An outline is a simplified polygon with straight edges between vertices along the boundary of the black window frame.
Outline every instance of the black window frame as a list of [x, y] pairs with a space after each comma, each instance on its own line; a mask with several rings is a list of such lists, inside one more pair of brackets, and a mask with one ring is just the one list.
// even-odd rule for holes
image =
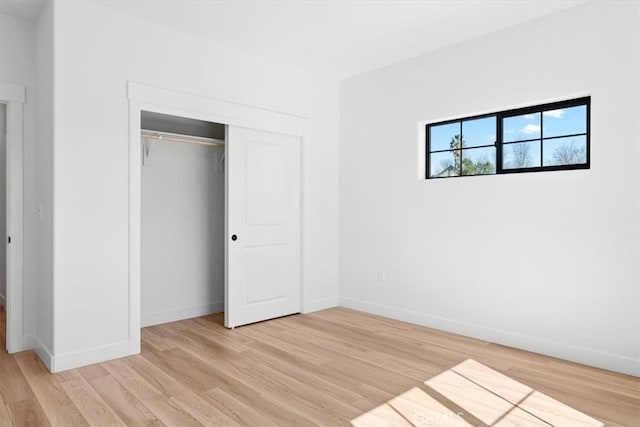
[[[577, 98], [500, 111], [430, 123], [425, 125], [426, 168], [425, 179], [437, 179], [474, 176], [486, 176], [516, 173], [539, 172], [567, 170], [590, 169], [590, 122], [591, 96]], [[494, 144], [469, 147], [465, 149], [496, 147], [496, 161], [494, 173], [465, 175], [460, 170], [460, 175], [440, 176], [430, 176], [431, 160], [431, 154], [448, 151], [454, 151], [450, 149], [430, 151], [430, 127], [451, 124], [459, 122], [462, 128], [462, 122], [496, 116], [496, 140]], [[575, 107], [586, 106], [586, 126], [585, 133], [559, 135], [545, 138], [543, 129], [544, 121], [544, 111]], [[575, 136], [585, 136], [586, 142], [586, 163], [581, 163], [544, 166], [544, 141]], [[513, 168], [503, 168], [503, 150], [505, 145], [522, 142], [531, 142], [539, 141], [541, 145], [540, 160], [540, 166]], [[503, 122], [506, 118], [540, 113], [541, 120], [540, 137], [529, 140], [508, 141], [504, 143], [503, 132]], [[462, 135], [462, 129], [459, 134]]]

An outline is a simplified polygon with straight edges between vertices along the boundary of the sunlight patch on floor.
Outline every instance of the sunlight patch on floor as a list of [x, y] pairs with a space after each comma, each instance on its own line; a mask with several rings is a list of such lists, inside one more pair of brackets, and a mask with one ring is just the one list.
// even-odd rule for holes
[[419, 388], [414, 388], [406, 392], [377, 407], [355, 419], [351, 421], [354, 426], [402, 426], [406, 427], [417, 426], [457, 426], [463, 427], [472, 426], [457, 414], [446, 407]]
[[440, 427], [482, 425], [502, 427], [511, 426], [550, 426], [603, 427], [603, 423], [542, 393], [535, 390], [472, 359], [468, 359], [456, 366], [426, 381], [426, 390], [414, 388], [350, 421], [355, 427], [374, 426], [442, 426]]

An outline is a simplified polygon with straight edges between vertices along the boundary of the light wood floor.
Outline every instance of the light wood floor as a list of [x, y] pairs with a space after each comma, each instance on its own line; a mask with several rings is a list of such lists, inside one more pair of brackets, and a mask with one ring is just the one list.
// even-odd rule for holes
[[[142, 354], [53, 375], [48, 373], [35, 354], [29, 351], [13, 355], [0, 351], [0, 425], [138, 425], [147, 424], [184, 426], [195, 425], [239, 425], [258, 426], [281, 425], [415, 425], [591, 425], [638, 426], [640, 418], [640, 380], [635, 378], [349, 310], [337, 308], [308, 315], [297, 315], [230, 330], [223, 328], [220, 314], [142, 329]], [[0, 343], [5, 349], [5, 312], [0, 310]], [[436, 410], [447, 412], [452, 417], [430, 418]]]

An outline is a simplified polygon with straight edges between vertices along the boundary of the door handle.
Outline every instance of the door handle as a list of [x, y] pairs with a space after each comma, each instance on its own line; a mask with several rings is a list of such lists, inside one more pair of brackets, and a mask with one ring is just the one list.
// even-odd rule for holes
[[231, 237], [232, 241], [236, 241], [238, 237], [236, 236], [238, 235], [233, 234]]

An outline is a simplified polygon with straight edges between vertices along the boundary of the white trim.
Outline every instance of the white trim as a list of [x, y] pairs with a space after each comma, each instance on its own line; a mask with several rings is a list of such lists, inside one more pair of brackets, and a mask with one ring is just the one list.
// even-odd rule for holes
[[37, 355], [51, 373], [55, 373], [79, 367], [127, 356], [131, 347], [128, 341], [76, 352], [53, 356], [50, 350], [37, 337], [28, 337], [33, 343], [32, 347]]
[[141, 124], [141, 104], [131, 100], [131, 87], [130, 90], [130, 98], [129, 113], [130, 117], [129, 154], [129, 280], [129, 332], [130, 354], [136, 354], [140, 352], [141, 346], [140, 330], [141, 326], [141, 167], [142, 155], [140, 145], [133, 142], [139, 140]]
[[363, 300], [346, 297], [339, 297], [340, 306], [428, 327], [458, 334], [537, 353], [634, 376], [640, 376], [640, 361], [629, 357], [571, 345], [563, 343], [515, 333], [504, 330], [490, 328], [446, 318], [370, 302]]
[[[128, 341], [101, 346], [85, 350], [53, 356], [51, 361], [50, 372], [55, 373], [60, 372], [79, 367], [98, 363], [127, 356], [130, 354], [131, 343]], [[51, 357], [50, 353], [47, 350], [47, 356]]]
[[7, 308], [6, 307], [6, 299], [5, 295], [4, 295], [0, 293], [0, 306]]
[[35, 345], [35, 337], [31, 335], [24, 335], [21, 340], [17, 343], [18, 348], [22, 349], [17, 351], [23, 351], [30, 350], [34, 349]]
[[24, 254], [23, 229], [23, 178], [24, 112], [24, 103], [26, 99], [26, 90], [24, 86], [4, 83], [0, 83], [0, 102], [5, 103], [7, 107], [6, 165], [7, 187], [7, 235], [11, 237], [11, 244], [7, 246], [7, 284], [6, 295], [7, 323], [6, 338], [7, 352], [12, 353], [28, 349], [27, 345], [31, 340], [24, 336], [24, 317], [23, 258]]
[[307, 294], [305, 284], [306, 283], [305, 276], [306, 269], [305, 254], [309, 252], [306, 247], [308, 240], [306, 236], [307, 232], [305, 225], [307, 223], [306, 216], [310, 210], [307, 207], [308, 201], [306, 200], [308, 180], [306, 170], [306, 153], [310, 142], [309, 132], [304, 132], [310, 124], [305, 120], [303, 131], [300, 137], [300, 182], [300, 260], [300, 281], [301, 285], [300, 294], [300, 309], [302, 314], [311, 311], [308, 307], [310, 303], [305, 300]]
[[[129, 184], [130, 188], [129, 197], [129, 302], [130, 306], [129, 317], [129, 354], [140, 353], [141, 308], [140, 303], [141, 275], [140, 265], [141, 253], [141, 234], [140, 230], [141, 210], [141, 156], [140, 139], [141, 111], [147, 111], [214, 122], [223, 124], [297, 136], [301, 138], [301, 154], [307, 142], [309, 123], [306, 117], [258, 108], [251, 106], [169, 89], [130, 81], [128, 85], [129, 111]], [[304, 269], [305, 250], [304, 246], [306, 202], [305, 197], [305, 162], [303, 158], [301, 168], [301, 311], [306, 312]]]
[[141, 325], [144, 327], [171, 322], [218, 313], [224, 311], [224, 301], [221, 301], [213, 303], [170, 310], [145, 314], [142, 314]]
[[188, 93], [135, 82], [128, 82], [128, 99], [148, 106], [144, 110], [219, 123], [248, 128], [299, 136], [305, 136], [307, 125], [307, 118], [299, 116], [221, 100]]
[[339, 304], [339, 300], [337, 296], [329, 297], [321, 298], [308, 302], [304, 308], [305, 308], [302, 313], [306, 314], [327, 309], [337, 307]]
[[45, 365], [50, 372], [55, 372], [54, 359], [49, 349], [44, 345], [36, 338], [34, 338], [34, 344], [33, 349], [37, 355]]

